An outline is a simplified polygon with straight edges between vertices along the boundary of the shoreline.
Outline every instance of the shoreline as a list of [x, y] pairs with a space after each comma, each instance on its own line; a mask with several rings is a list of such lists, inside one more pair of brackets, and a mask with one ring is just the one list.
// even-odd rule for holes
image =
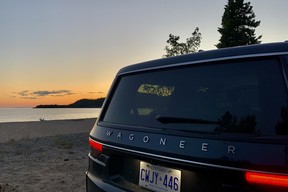
[[34, 120], [20, 121], [22, 120], [18, 121], [9, 121], [5, 122], [0, 121], [0, 124], [11, 123], [30, 123], [41, 122], [56, 121], [79, 121], [89, 119], [95, 119], [96, 121], [97, 117], [88, 117], [86, 118], [74, 118], [68, 119], [70, 118], [62, 119], [49, 119], [39, 118], [38, 120]]
[[95, 123], [97, 118], [87, 118], [83, 119], [76, 119], [54, 120], [35, 121], [19, 122], [0, 122], [0, 143], [5, 143], [10, 141], [14, 141], [22, 139], [28, 139], [39, 138], [43, 137], [61, 135], [68, 134], [85, 133], [89, 133]]

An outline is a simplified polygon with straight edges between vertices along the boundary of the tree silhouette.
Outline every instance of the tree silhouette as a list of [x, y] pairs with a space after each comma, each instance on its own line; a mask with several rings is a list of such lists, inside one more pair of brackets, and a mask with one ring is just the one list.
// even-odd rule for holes
[[260, 25], [260, 21], [255, 21], [255, 14], [252, 10], [253, 6], [251, 6], [249, 2], [244, 3], [244, 0], [228, 0], [228, 2], [224, 9], [224, 13], [222, 17], [222, 27], [218, 28], [218, 31], [221, 35], [219, 42], [215, 47], [220, 48], [228, 47], [244, 45], [257, 44], [261, 43], [260, 39], [263, 37], [261, 36], [256, 37], [255, 32], [255, 28]]
[[186, 54], [198, 51], [201, 41], [201, 33], [199, 32], [199, 28], [197, 27], [192, 34], [192, 36], [186, 39], [186, 43], [179, 43], [178, 41], [180, 40], [180, 36], [172, 35], [174, 34], [169, 34], [169, 38], [166, 42], [170, 45], [165, 46], [166, 55], [163, 55], [163, 57], [168, 57], [175, 56], [179, 55]]
[[250, 134], [256, 133], [256, 124], [257, 126], [256, 116], [254, 115], [248, 115], [244, 116], [238, 121], [237, 117], [234, 115], [233, 115], [228, 111], [226, 111], [218, 121], [220, 126], [215, 128], [215, 132], [221, 132], [240, 133], [248, 133], [246, 134], [252, 133]]
[[288, 135], [288, 107], [284, 106], [281, 109], [281, 121], [277, 123], [276, 128], [276, 134], [281, 135]]

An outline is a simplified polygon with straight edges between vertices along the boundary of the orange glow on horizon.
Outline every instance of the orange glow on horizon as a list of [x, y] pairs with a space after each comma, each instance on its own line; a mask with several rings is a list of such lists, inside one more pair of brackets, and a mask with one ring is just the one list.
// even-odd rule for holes
[[55, 105], [53, 104], [60, 105], [66, 105], [71, 104], [81, 99], [96, 99], [106, 97], [106, 92], [99, 92], [101, 93], [93, 92], [89, 92], [87, 93], [83, 93], [67, 95], [59, 96], [39, 96], [34, 98], [30, 98], [11, 96], [1, 97], [0, 95], [0, 108], [4, 108], [23, 107], [35, 107], [38, 105]]
[[10, 84], [6, 84], [7, 86], [2, 88], [0, 95], [0, 108], [10, 108], [25, 107], [30, 108], [35, 107], [38, 105], [66, 105], [71, 104], [81, 99], [96, 99], [106, 97], [107, 94], [112, 82], [112, 78], [108, 78], [107, 80], [99, 81], [94, 80], [91, 82], [87, 80], [83, 82], [75, 80], [76, 83], [64, 81], [63, 82], [68, 84], [66, 85], [61, 82], [59, 84], [50, 82], [50, 84], [43, 83], [39, 85], [36, 81], [34, 84], [27, 84], [11, 86]]

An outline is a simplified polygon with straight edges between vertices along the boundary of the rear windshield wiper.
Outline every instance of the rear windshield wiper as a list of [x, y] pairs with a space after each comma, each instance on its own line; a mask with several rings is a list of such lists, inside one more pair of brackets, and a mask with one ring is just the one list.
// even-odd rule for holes
[[219, 121], [215, 121], [207, 120], [192, 118], [186, 118], [180, 117], [166, 116], [158, 115], [157, 117], [156, 115], [156, 120], [164, 124], [174, 123], [177, 124], [220, 124]]

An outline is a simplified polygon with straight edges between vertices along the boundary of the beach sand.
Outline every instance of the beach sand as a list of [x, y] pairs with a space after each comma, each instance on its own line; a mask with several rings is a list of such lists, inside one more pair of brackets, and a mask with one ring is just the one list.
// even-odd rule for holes
[[[36, 122], [14, 123], [0, 123], [0, 192], [37, 192], [42, 191], [49, 192], [53, 192], [57, 191], [62, 192], [76, 192], [85, 191], [85, 172], [88, 166], [88, 156], [89, 150], [88, 139], [89, 133], [96, 119], [85, 119], [83, 120], [67, 120]], [[5, 133], [8, 138], [6, 138], [1, 134]], [[14, 134], [11, 130], [15, 131]]]

